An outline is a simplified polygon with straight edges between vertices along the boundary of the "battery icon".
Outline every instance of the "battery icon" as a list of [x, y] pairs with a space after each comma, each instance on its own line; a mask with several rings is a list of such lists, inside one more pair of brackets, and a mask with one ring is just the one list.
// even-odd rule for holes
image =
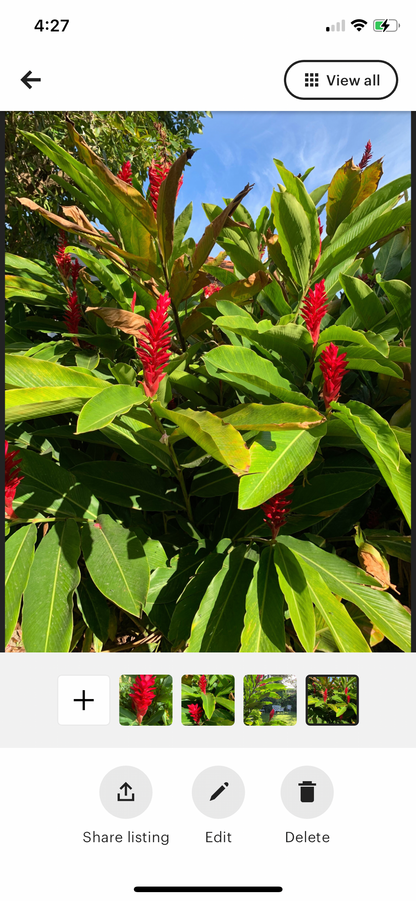
[[397, 31], [400, 26], [396, 19], [376, 19], [373, 23], [373, 27], [374, 31], [383, 33], [388, 31], [389, 32]]

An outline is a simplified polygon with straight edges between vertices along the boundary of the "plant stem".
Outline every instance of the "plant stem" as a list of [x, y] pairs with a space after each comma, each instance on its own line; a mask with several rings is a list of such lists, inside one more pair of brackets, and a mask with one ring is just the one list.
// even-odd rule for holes
[[[186, 487], [183, 472], [178, 461], [173, 447], [168, 440], [167, 445], [168, 449], [178, 480], [180, 484], [187, 512], [188, 518], [191, 524], [194, 525], [193, 515], [189, 496]], [[154, 410], [152, 404], [150, 404], [150, 411], [158, 429], [162, 435], [165, 435], [165, 431], [161, 422]]]

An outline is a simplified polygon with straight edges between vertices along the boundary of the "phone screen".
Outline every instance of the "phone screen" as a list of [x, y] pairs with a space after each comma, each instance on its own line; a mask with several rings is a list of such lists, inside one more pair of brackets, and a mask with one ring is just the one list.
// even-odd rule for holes
[[35, 9], [27, 3], [5, 9], [2, 93], [5, 180], [5, 596], [0, 663], [2, 881], [6, 898], [51, 901], [197, 898], [255, 900], [282, 894], [288, 901], [411, 898], [410, 813], [414, 806], [414, 658], [411, 639], [410, 516], [411, 392], [411, 38], [414, 13], [400, 2], [386, 19], [368, 2], [360, 18], [325, 3], [314, 11], [264, 3], [260, 11], [230, 2], [181, 8], [162, 1], [155, 9], [128, 3], [114, 10], [75, 4]]

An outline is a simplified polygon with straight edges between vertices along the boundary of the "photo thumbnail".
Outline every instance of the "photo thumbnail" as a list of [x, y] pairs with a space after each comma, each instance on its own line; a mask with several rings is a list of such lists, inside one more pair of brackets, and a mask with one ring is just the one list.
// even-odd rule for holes
[[183, 675], [182, 680], [181, 692], [182, 720], [182, 725], [226, 726], [233, 725], [235, 718], [235, 688], [234, 675], [202, 675]]
[[297, 720], [297, 707], [296, 676], [288, 675], [261, 675], [248, 675], [244, 677], [244, 723], [248, 726], [260, 726], [269, 725], [288, 726], [295, 725]]

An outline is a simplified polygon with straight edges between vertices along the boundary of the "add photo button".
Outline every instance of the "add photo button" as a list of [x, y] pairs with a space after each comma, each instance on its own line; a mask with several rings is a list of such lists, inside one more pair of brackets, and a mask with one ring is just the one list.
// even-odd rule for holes
[[305, 100], [382, 100], [391, 96], [398, 86], [398, 75], [396, 70], [390, 63], [380, 60], [325, 60], [321, 61], [313, 60], [301, 60], [292, 64], [286, 71], [284, 81], [287, 91], [295, 98]]

